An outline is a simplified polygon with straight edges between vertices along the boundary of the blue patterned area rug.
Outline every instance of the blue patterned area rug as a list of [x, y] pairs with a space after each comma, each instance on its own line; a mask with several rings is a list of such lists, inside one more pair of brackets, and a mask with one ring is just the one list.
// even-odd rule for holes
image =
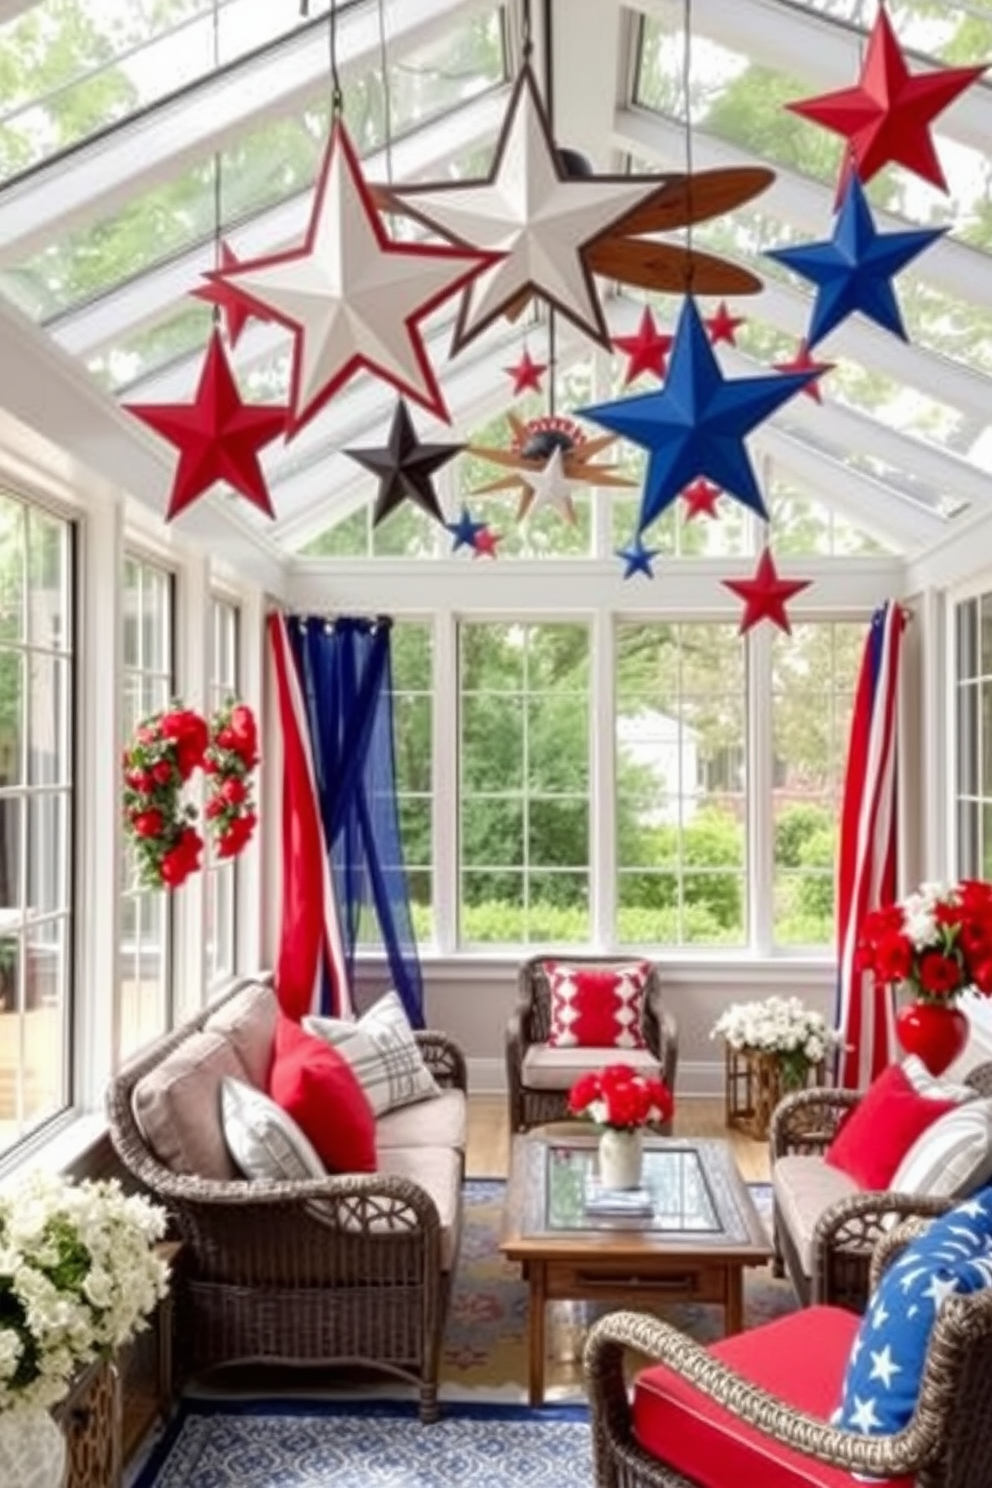
[[593, 1488], [591, 1436], [585, 1407], [556, 1405], [538, 1410], [498, 1405], [447, 1406], [439, 1423], [422, 1427], [414, 1406], [397, 1403], [354, 1404], [187, 1401], [135, 1484], [133, 1488], [358, 1488], [371, 1483], [377, 1488], [561, 1488]]

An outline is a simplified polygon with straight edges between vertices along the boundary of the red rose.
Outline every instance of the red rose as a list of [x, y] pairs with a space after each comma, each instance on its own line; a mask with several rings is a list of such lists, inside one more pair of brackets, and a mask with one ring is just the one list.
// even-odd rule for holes
[[154, 781], [160, 785], [166, 785], [172, 780], [173, 772], [173, 766], [168, 760], [161, 760], [154, 764], [151, 770], [151, 774]]
[[159, 870], [163, 883], [172, 889], [180, 886], [193, 870], [193, 866], [188, 856], [177, 847], [164, 854]]
[[225, 801], [232, 805], [239, 805], [245, 800], [248, 793], [244, 782], [238, 776], [233, 776], [222, 782], [221, 793]]
[[238, 736], [230, 726], [226, 726], [217, 733], [215, 743], [223, 750], [237, 752], [240, 740]]
[[161, 834], [164, 824], [164, 819], [161, 812], [156, 809], [149, 810], [136, 813], [132, 818], [132, 824], [135, 834], [142, 838], [155, 838]]
[[231, 729], [243, 745], [250, 745], [253, 750], [257, 736], [256, 724], [252, 710], [246, 705], [240, 704], [232, 708], [229, 723]]
[[974, 963], [972, 970], [972, 980], [978, 991], [987, 997], [992, 996], [992, 957]]
[[957, 961], [951, 957], [946, 957], [938, 951], [927, 951], [920, 957], [919, 979], [922, 990], [933, 995], [945, 996], [958, 990], [962, 986], [961, 969]]
[[882, 982], [889, 982], [905, 980], [912, 970], [914, 950], [912, 942], [902, 933], [889, 931], [879, 941], [875, 948], [874, 969], [877, 976]]
[[225, 812], [227, 805], [223, 797], [218, 793], [209, 797], [204, 808], [205, 816], [209, 819], [214, 819], [221, 815]]
[[157, 741], [159, 737], [158, 725], [154, 724], [147, 724], [138, 728], [136, 735], [137, 741], [141, 744], [148, 745]]

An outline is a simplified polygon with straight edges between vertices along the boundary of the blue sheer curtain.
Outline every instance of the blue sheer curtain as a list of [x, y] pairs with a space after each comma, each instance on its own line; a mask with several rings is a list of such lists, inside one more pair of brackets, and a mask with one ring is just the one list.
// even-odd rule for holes
[[369, 909], [375, 913], [395, 986], [413, 1026], [424, 1027], [422, 979], [415, 941], [400, 834], [396, 789], [393, 724], [390, 620], [296, 616], [288, 620], [289, 635], [299, 673], [306, 711], [323, 828], [329, 851], [349, 984], [353, 990], [355, 953], [363, 920]]

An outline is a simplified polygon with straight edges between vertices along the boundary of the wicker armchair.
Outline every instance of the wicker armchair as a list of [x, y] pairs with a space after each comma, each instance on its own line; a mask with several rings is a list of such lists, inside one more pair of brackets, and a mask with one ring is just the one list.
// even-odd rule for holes
[[[862, 1435], [839, 1429], [773, 1395], [671, 1326], [646, 1315], [620, 1311], [603, 1318], [590, 1332], [585, 1351], [585, 1370], [592, 1420], [596, 1488], [700, 1488], [700, 1483], [644, 1449], [633, 1430], [634, 1410], [624, 1369], [628, 1349], [666, 1366], [707, 1401], [724, 1408], [745, 1427], [816, 1462], [836, 1470], [838, 1484], [851, 1482], [854, 1474], [866, 1481], [902, 1480], [923, 1488], [987, 1488], [992, 1450], [992, 1289], [947, 1300], [934, 1327], [916, 1410], [909, 1424], [896, 1435]], [[885, 1237], [876, 1249], [871, 1283], [924, 1225], [911, 1221]], [[707, 1488], [737, 1488], [733, 1473], [723, 1478], [710, 1471], [705, 1480]], [[806, 1311], [789, 1320], [795, 1328], [817, 1315]], [[740, 1336], [754, 1341], [763, 1330]], [[833, 1382], [840, 1399], [840, 1378]]]
[[[379, 1173], [346, 1175], [291, 1182], [209, 1180], [177, 1173], [162, 1165], [144, 1140], [131, 1108], [134, 1088], [146, 1073], [207, 1020], [206, 1012], [153, 1046], [113, 1079], [107, 1097], [110, 1134], [116, 1152], [133, 1179], [169, 1210], [176, 1237], [184, 1242], [175, 1281], [176, 1368], [180, 1378], [223, 1364], [243, 1361], [359, 1367], [383, 1370], [419, 1386], [421, 1420], [436, 1421], [440, 1352], [454, 1266], [442, 1267], [442, 1223], [434, 1199], [414, 1180]], [[439, 1085], [467, 1090], [466, 1067], [462, 1051], [442, 1034], [422, 1031], [416, 1035], [426, 1061]], [[455, 1217], [455, 1255], [460, 1221]]]
[[[549, 959], [546, 953], [526, 960], [518, 970], [518, 1004], [508, 1023], [505, 1038], [505, 1055], [511, 1132], [525, 1132], [531, 1127], [567, 1118], [567, 1096], [574, 1072], [564, 1078], [559, 1089], [528, 1085], [525, 1061], [528, 1049], [546, 1043], [549, 1035], [551, 1014], [551, 992], [543, 964]], [[648, 1049], [670, 1089], [674, 1091], [678, 1056], [678, 1033], [675, 1017], [662, 1003], [659, 967], [653, 964], [645, 988], [643, 1019], [643, 1032]], [[571, 965], [598, 967], [628, 964], [631, 957], [575, 956], [562, 957]], [[614, 1060], [621, 1060], [625, 1057], [621, 1051], [614, 1051]], [[658, 1128], [663, 1133], [670, 1131], [670, 1122]]]
[[[774, 1269], [777, 1275], [787, 1274], [805, 1306], [812, 1302], [834, 1303], [862, 1312], [869, 1293], [869, 1271], [873, 1247], [892, 1224], [892, 1216], [935, 1217], [951, 1206], [952, 1200], [900, 1193], [862, 1191], [836, 1200], [823, 1209], [813, 1228], [809, 1271], [804, 1260], [801, 1243], [783, 1210], [778, 1193], [773, 1199]], [[774, 1111], [769, 1136], [773, 1189], [776, 1163], [788, 1155], [820, 1156], [826, 1151], [845, 1115], [859, 1103], [863, 1092], [815, 1087], [786, 1096]], [[964, 1080], [983, 1096], [992, 1098], [992, 1061], [975, 1067]]]

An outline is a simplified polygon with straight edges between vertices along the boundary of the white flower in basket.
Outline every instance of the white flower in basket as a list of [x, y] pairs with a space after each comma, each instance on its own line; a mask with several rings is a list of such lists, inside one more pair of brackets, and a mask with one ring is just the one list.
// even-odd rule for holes
[[800, 1088], [805, 1085], [809, 1068], [821, 1062], [829, 1053], [843, 1044], [840, 1032], [829, 1027], [822, 1014], [806, 1007], [798, 997], [772, 996], [762, 1001], [733, 1004], [724, 1011], [711, 1030], [711, 1038], [721, 1037], [734, 1051], [748, 1050], [777, 1057], [783, 1088]]

